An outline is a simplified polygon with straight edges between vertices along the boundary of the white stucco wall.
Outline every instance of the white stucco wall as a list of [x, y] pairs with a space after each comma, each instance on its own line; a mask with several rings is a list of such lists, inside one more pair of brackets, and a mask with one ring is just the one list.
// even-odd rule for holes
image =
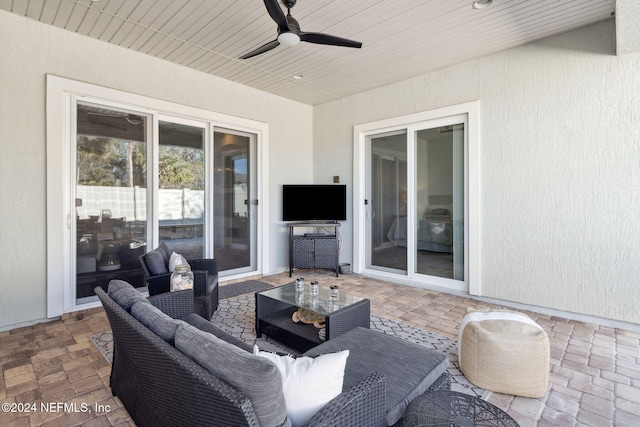
[[46, 187], [45, 77], [48, 73], [85, 82], [222, 113], [269, 123], [269, 201], [273, 217], [270, 229], [270, 248], [262, 248], [269, 253], [270, 264], [263, 269], [265, 273], [283, 271], [288, 264], [287, 229], [279, 220], [281, 205], [281, 184], [293, 182], [312, 182], [312, 107], [285, 99], [102, 42], [48, 26], [0, 11], [0, 134], [2, 153], [0, 157], [0, 278], [0, 329], [46, 318], [46, 191], [57, 191]]
[[616, 52], [620, 55], [640, 52], [640, 27], [637, 22], [640, 22], [640, 6], [636, 0], [616, 0], [615, 4], [616, 6], [615, 14], [616, 18]]
[[[340, 175], [352, 194], [353, 126], [379, 120], [476, 100], [481, 102], [481, 201], [482, 295], [511, 301], [640, 324], [640, 218], [640, 53], [615, 56], [615, 24], [611, 20], [525, 46], [464, 63], [375, 90], [317, 106], [314, 110], [314, 180], [327, 183], [331, 175]], [[343, 240], [341, 262], [349, 262], [352, 251], [351, 210], [349, 222], [342, 227]]]

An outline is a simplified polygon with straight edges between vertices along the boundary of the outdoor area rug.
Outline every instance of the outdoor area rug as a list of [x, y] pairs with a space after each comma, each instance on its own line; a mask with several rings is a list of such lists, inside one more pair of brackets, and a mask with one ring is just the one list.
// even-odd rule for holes
[[[459, 369], [457, 353], [457, 341], [438, 334], [372, 314], [371, 319], [371, 329], [372, 329], [410, 341], [445, 354], [449, 357], [450, 362], [448, 370], [452, 377], [451, 390], [456, 391], [486, 399], [491, 392], [480, 388], [468, 382]], [[263, 335], [260, 339], [255, 336], [255, 298], [253, 294], [247, 294], [222, 300], [211, 321], [214, 325], [252, 345], [256, 344], [261, 350], [274, 352], [295, 353], [295, 351]], [[112, 339], [111, 330], [90, 336], [92, 341], [110, 363], [112, 359]]]
[[273, 286], [267, 283], [255, 280], [246, 280], [248, 281], [239, 282], [226, 285], [219, 286], [219, 300], [227, 299], [238, 296], [244, 294], [260, 292], [267, 290], [272, 288]]

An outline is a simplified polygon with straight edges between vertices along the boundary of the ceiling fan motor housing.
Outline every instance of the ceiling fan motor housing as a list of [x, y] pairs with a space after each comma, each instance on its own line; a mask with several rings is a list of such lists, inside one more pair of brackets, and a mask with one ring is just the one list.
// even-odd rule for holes
[[289, 14], [286, 18], [289, 29], [289, 31], [299, 34], [301, 30], [300, 31], [300, 26], [297, 20], [290, 15]]

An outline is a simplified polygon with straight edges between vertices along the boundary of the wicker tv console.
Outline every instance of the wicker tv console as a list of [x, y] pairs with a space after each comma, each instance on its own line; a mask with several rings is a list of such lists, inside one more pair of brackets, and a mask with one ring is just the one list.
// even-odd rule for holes
[[[338, 231], [340, 224], [336, 222], [324, 223], [319, 222], [317, 223], [292, 223], [288, 224], [289, 230], [289, 277], [291, 277], [293, 270], [297, 268], [314, 269], [326, 269], [334, 271], [337, 278], [339, 275], [339, 250]], [[317, 232], [300, 234], [296, 234], [295, 228], [314, 228]], [[329, 230], [328, 232], [319, 230]]]

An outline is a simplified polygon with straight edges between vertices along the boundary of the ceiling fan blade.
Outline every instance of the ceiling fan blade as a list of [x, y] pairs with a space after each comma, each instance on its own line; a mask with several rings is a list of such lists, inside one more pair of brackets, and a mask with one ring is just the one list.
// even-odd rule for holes
[[260, 47], [240, 57], [240, 59], [246, 59], [259, 55], [275, 48], [280, 45], [279, 41], [277, 39], [267, 43]]
[[286, 18], [284, 13], [280, 7], [277, 0], [264, 0], [264, 3], [269, 14], [273, 20], [278, 26], [280, 32], [285, 32], [289, 30]]
[[307, 42], [311, 43], [338, 46], [357, 48], [361, 48], [363, 43], [339, 37], [321, 33], [303, 32], [299, 34], [301, 40]]

